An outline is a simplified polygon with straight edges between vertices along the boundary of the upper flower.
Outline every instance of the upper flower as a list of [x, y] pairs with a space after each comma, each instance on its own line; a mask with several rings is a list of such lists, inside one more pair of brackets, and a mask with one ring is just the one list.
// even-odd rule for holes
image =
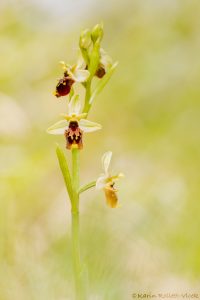
[[104, 173], [100, 175], [96, 182], [96, 188], [99, 189], [103, 189], [105, 193], [105, 198], [106, 196], [107, 203], [110, 207], [114, 208], [117, 206], [118, 198], [116, 193], [117, 191], [114, 186], [115, 182], [115, 181], [124, 176], [122, 173], [120, 173], [116, 175], [111, 176], [109, 172], [109, 167], [111, 160], [112, 156], [112, 152], [111, 151], [107, 151], [102, 157], [102, 165], [104, 172]]
[[67, 64], [63, 61], [60, 62], [64, 71], [64, 75], [62, 79], [59, 80], [57, 86], [56, 85], [56, 90], [54, 93], [55, 96], [58, 97], [64, 96], [69, 94], [72, 85], [76, 82], [85, 82], [89, 76], [90, 74], [88, 70], [85, 70], [85, 63], [82, 57], [83, 56], [79, 56], [77, 64], [70, 66], [72, 65]]
[[63, 116], [63, 120], [61, 120], [56, 123], [47, 129], [48, 134], [56, 134], [54, 135], [64, 134], [66, 138], [67, 146], [66, 144], [67, 149], [72, 149], [70, 148], [75, 147], [81, 149], [82, 147], [82, 138], [83, 132], [92, 132], [101, 129], [101, 125], [90, 121], [86, 119], [85, 119], [87, 115], [86, 113], [81, 113], [81, 103], [79, 99], [78, 95], [74, 95], [68, 105], [68, 114], [66, 115], [61, 115]]
[[112, 58], [107, 54], [103, 48], [100, 48], [100, 59], [98, 68], [95, 75], [99, 78], [101, 78], [106, 74], [108, 70], [112, 65]]

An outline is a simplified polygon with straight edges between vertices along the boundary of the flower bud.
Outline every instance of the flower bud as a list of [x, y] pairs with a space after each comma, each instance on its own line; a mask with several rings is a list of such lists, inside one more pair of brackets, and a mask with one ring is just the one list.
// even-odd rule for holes
[[91, 43], [91, 32], [87, 29], [85, 30], [83, 30], [80, 36], [79, 45], [81, 49], [88, 49], [90, 47]]
[[103, 24], [101, 23], [102, 24], [98, 24], [93, 27], [91, 35], [91, 37], [94, 44], [98, 39], [99, 43], [102, 39], [103, 37]]

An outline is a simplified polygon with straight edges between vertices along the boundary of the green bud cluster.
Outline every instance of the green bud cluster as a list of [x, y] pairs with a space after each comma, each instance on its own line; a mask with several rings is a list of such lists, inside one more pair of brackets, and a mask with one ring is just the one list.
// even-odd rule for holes
[[[84, 85], [88, 91], [86, 95], [84, 111], [88, 112], [90, 110], [91, 104], [94, 98], [104, 87], [107, 83], [113, 72], [117, 64], [112, 62], [112, 60], [101, 47], [101, 43], [104, 35], [103, 23], [98, 23], [93, 28], [82, 30], [79, 41], [79, 45], [81, 53], [86, 65], [86, 69], [89, 71], [90, 75], [87, 81]], [[101, 83], [97, 84], [96, 90], [92, 94], [91, 86], [93, 77], [97, 77], [97, 78], [101, 79]]]

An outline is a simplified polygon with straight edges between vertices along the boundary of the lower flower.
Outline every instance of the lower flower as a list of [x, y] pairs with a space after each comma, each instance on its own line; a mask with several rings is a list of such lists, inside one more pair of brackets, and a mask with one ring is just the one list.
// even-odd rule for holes
[[96, 188], [104, 190], [105, 195], [107, 204], [112, 208], [113, 208], [117, 207], [118, 201], [117, 193], [117, 189], [114, 188], [115, 182], [115, 181], [124, 176], [122, 173], [116, 174], [118, 175], [111, 176], [109, 172], [108, 171], [110, 163], [112, 157], [112, 153], [111, 151], [107, 151], [102, 157], [102, 165], [104, 172], [104, 173], [100, 175], [96, 182]]

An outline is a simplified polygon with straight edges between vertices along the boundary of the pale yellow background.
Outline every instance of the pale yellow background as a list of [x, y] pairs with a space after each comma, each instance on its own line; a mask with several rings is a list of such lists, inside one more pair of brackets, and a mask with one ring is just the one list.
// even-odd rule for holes
[[1, 1], [0, 9], [0, 198], [0, 300], [70, 300], [73, 294], [73, 283], [70, 247], [70, 208], [55, 154], [56, 141], [64, 148], [64, 137], [46, 135], [45, 129], [59, 119], [59, 113], [66, 112], [65, 100], [57, 99], [52, 95], [57, 80], [62, 74], [58, 61], [75, 62], [80, 30], [103, 21], [105, 30], [103, 47], [119, 64], [115, 74], [100, 96], [96, 99], [89, 118], [103, 125], [103, 130], [84, 136], [84, 149], [81, 154], [81, 183], [93, 180], [101, 173], [101, 154], [108, 150], [113, 150], [112, 170], [122, 172], [127, 176], [118, 183], [121, 208], [111, 209], [106, 206], [103, 192], [89, 191], [81, 198], [81, 241], [83, 257], [89, 269], [91, 300], [129, 300], [134, 292], [181, 292], [198, 291], [200, 275], [200, 244], [199, 231], [200, 201], [199, 197], [200, 141], [199, 127], [200, 109], [200, 2], [193, 0], [165, 0], [81, 1], [54, 0], [36, 1]]

